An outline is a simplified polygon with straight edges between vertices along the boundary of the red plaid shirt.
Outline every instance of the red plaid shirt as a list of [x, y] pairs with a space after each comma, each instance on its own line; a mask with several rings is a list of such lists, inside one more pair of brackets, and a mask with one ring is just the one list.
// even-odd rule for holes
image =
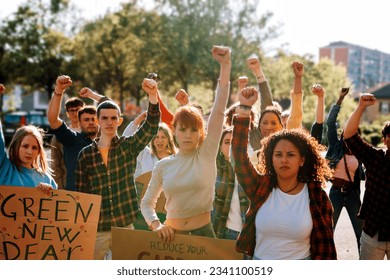
[[[235, 117], [233, 121], [234, 126], [232, 142], [232, 150], [235, 161], [235, 170], [238, 180], [251, 203], [240, 235], [237, 241], [236, 250], [251, 256], [253, 256], [256, 243], [256, 235], [255, 220], [258, 209], [264, 204], [272, 190], [269, 177], [258, 173], [249, 160], [247, 152], [249, 122], [249, 118], [239, 118]], [[313, 228], [310, 239], [311, 247], [311, 258], [314, 260], [326, 259], [330, 260], [337, 259], [336, 251], [333, 236], [333, 219], [332, 221], [333, 209], [331, 203], [326, 193], [322, 188], [322, 182], [308, 182], [310, 210], [313, 222]]]

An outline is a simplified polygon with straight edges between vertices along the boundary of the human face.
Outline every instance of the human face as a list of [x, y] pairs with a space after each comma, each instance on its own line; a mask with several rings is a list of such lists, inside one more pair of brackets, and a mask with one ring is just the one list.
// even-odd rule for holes
[[200, 138], [200, 132], [197, 128], [189, 127], [184, 127], [179, 123], [178, 123], [175, 129], [175, 135], [177, 144], [178, 143], [180, 151], [183, 154], [187, 154], [191, 152], [196, 149], [199, 144]]
[[288, 140], [282, 139], [276, 145], [274, 149], [273, 154], [272, 160], [274, 169], [276, 174], [278, 178], [289, 179], [293, 179], [297, 178], [299, 169], [304, 163], [305, 161], [304, 157], [302, 157], [297, 147], [293, 143]]
[[73, 107], [68, 109], [66, 113], [69, 119], [71, 120], [72, 124], [77, 124], [79, 121], [77, 111], [78, 113], [78, 111], [81, 107], [79, 106], [77, 107]]
[[267, 137], [272, 134], [282, 129], [282, 125], [280, 123], [278, 118], [274, 113], [268, 112], [269, 113], [265, 113], [262, 118], [260, 124], [260, 129], [263, 137]]
[[167, 151], [168, 145], [168, 138], [162, 130], [159, 130], [154, 138], [153, 143], [154, 146], [158, 154], [162, 153], [166, 151]]
[[101, 109], [98, 121], [101, 130], [101, 134], [107, 136], [112, 137], [116, 136], [118, 128], [121, 124], [123, 120], [124, 119], [119, 116], [118, 110], [114, 109]]
[[95, 121], [96, 119], [96, 114], [93, 114], [83, 113], [80, 117], [79, 125], [82, 131], [88, 135], [92, 135], [93, 136], [97, 134], [98, 127]]
[[224, 136], [221, 143], [220, 150], [224, 156], [225, 159], [228, 160], [229, 160], [230, 153], [230, 149], [232, 134], [233, 133], [229, 132], [224, 135]]
[[31, 169], [32, 167], [33, 162], [35, 161], [38, 156], [40, 150], [38, 140], [32, 135], [29, 134], [25, 136], [21, 142], [19, 149], [19, 157], [21, 162], [21, 166]]

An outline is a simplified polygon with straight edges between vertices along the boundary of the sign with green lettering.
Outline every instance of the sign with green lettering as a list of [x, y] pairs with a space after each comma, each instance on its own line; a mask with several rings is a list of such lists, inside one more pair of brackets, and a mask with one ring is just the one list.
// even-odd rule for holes
[[70, 260], [93, 259], [95, 242], [101, 202], [100, 196], [62, 190], [52, 190], [49, 196], [36, 188], [0, 186], [0, 259], [7, 260]]

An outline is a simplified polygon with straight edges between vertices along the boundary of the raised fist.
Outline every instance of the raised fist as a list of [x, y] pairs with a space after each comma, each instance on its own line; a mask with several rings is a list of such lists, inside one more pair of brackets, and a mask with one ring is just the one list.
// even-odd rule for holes
[[238, 98], [239, 103], [240, 101], [240, 105], [249, 106], [251, 107], [257, 101], [259, 93], [255, 87], [244, 87], [240, 92]]
[[175, 98], [179, 103], [182, 106], [187, 105], [189, 102], [189, 98], [187, 92], [183, 89], [181, 89], [176, 93]]
[[302, 77], [304, 72], [304, 67], [302, 63], [298, 61], [293, 61], [291, 65], [295, 76], [298, 77]]
[[56, 81], [55, 92], [57, 94], [63, 94], [64, 90], [72, 85], [72, 81], [70, 77], [66, 75], [62, 75], [58, 77]]
[[248, 77], [244, 76], [240, 76], [238, 79], [238, 86], [239, 90], [240, 90], [247, 86], [249, 82], [249, 81]]
[[79, 92], [79, 96], [82, 98], [90, 98], [92, 96], [93, 92], [92, 90], [87, 87], [82, 88]]
[[325, 93], [325, 91], [323, 87], [319, 84], [314, 84], [311, 89], [312, 93], [318, 96], [319, 97], [323, 97]]
[[145, 78], [143, 81], [142, 86], [143, 90], [149, 95], [155, 95], [157, 96], [158, 85], [156, 81], [152, 79]]
[[361, 93], [359, 100], [359, 104], [357, 105], [365, 107], [373, 105], [376, 101], [376, 99], [374, 95], [370, 93]]
[[230, 61], [230, 59], [231, 51], [229, 47], [221, 46], [213, 46], [212, 51], [213, 58], [220, 63], [229, 63]]

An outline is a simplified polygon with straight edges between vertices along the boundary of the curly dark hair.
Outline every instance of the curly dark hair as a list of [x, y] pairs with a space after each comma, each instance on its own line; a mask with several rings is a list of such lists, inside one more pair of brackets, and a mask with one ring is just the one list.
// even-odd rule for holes
[[284, 129], [265, 138], [261, 141], [262, 147], [260, 151], [259, 166], [259, 170], [261, 174], [269, 175], [272, 186], [276, 186], [277, 178], [273, 165], [273, 155], [275, 147], [280, 140], [286, 140], [291, 142], [299, 151], [300, 155], [304, 157], [305, 159], [304, 165], [299, 169], [298, 176], [298, 180], [305, 183], [313, 181], [319, 181], [323, 182], [332, 178], [332, 171], [328, 165], [327, 160], [320, 153], [325, 150], [325, 147], [317, 142], [316, 139], [307, 132], [301, 129], [294, 129], [288, 130]]

